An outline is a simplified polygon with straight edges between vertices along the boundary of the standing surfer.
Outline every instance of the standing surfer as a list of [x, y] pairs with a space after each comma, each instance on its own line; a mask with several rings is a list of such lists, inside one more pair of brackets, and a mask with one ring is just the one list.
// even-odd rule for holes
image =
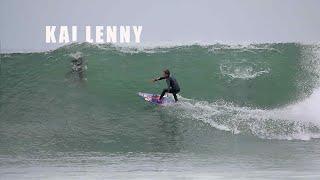
[[155, 79], [153, 79], [153, 83], [154, 82], [161, 80], [166, 79], [166, 82], [168, 87], [164, 89], [163, 90], [159, 99], [160, 102], [165, 94], [166, 93], [172, 93], [176, 102], [178, 101], [177, 94], [178, 93], [180, 92], [180, 88], [178, 83], [176, 79], [172, 76], [170, 76], [170, 71], [167, 69], [163, 71], [163, 76]]

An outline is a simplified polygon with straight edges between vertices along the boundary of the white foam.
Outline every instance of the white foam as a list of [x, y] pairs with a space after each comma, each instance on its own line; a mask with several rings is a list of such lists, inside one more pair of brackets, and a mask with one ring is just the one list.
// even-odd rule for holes
[[282, 109], [281, 108], [282, 113], [286, 113], [284, 114], [291, 119], [297, 120], [299, 121], [308, 122], [316, 124], [320, 127], [320, 101], [320, 88], [317, 88], [317, 89], [313, 91], [312, 95], [302, 101], [292, 105], [290, 105]]
[[[282, 139], [291, 140], [295, 139], [304, 140], [309, 140], [313, 138], [320, 138], [320, 129], [319, 116], [316, 112], [317, 106], [312, 108], [311, 107], [314, 104], [305, 103], [309, 106], [310, 104], [309, 110], [303, 109], [305, 102], [302, 102], [295, 105], [292, 105], [282, 108], [268, 110], [262, 109], [258, 109], [247, 107], [241, 107], [230, 103], [220, 102], [209, 103], [205, 101], [198, 101], [181, 97], [180, 98], [180, 102], [172, 112], [180, 118], [189, 118], [202, 121], [211, 125], [211, 126], [220, 130], [229, 131], [235, 134], [241, 133], [250, 134], [261, 138], [272, 139]], [[310, 99], [305, 100], [309, 102], [311, 98], [314, 102], [313, 96], [310, 96]], [[319, 98], [320, 98], [320, 93], [315, 92]], [[309, 114], [310, 111], [314, 113]]]
[[[241, 52], [250, 52], [255, 54], [257, 53], [256, 50], [270, 51], [274, 51], [280, 53], [281, 53], [281, 51], [270, 46], [274, 45], [272, 44], [256, 44], [248, 43], [238, 44], [229, 43], [225, 44], [210, 44], [214, 47], [211, 47], [208, 51], [213, 53], [218, 52], [221, 50], [225, 50], [226, 49], [231, 50], [235, 50]], [[208, 46], [207, 44], [206, 46]]]
[[245, 60], [243, 60], [239, 62], [232, 62], [220, 64], [220, 71], [222, 75], [229, 77], [233, 79], [253, 79], [264, 74], [268, 74], [270, 72], [270, 68], [268, 67], [264, 67], [264, 65], [260, 63], [261, 64], [256, 64], [252, 62], [248, 62]]

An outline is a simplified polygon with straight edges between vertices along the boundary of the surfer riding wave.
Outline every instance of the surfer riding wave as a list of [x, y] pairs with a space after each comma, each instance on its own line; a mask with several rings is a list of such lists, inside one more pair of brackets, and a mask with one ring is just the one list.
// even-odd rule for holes
[[163, 90], [159, 99], [160, 102], [165, 94], [166, 93], [172, 93], [176, 103], [178, 100], [177, 95], [180, 91], [180, 88], [178, 83], [176, 79], [172, 76], [170, 76], [170, 71], [167, 69], [163, 71], [163, 76], [155, 79], [153, 79], [153, 83], [154, 82], [161, 80], [166, 79], [166, 82], [168, 87], [164, 89]]

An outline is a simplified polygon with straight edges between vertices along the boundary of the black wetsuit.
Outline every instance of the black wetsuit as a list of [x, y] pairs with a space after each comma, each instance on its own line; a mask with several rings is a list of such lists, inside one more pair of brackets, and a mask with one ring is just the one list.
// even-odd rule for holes
[[176, 79], [174, 77], [170, 76], [168, 78], [164, 77], [161, 77], [156, 80], [161, 80], [166, 79], [166, 81], [168, 88], [163, 89], [162, 93], [161, 94], [160, 99], [162, 99], [166, 92], [167, 93], [172, 93], [174, 97], [175, 101], [178, 101], [177, 95], [176, 94], [180, 92], [180, 88], [178, 83]]

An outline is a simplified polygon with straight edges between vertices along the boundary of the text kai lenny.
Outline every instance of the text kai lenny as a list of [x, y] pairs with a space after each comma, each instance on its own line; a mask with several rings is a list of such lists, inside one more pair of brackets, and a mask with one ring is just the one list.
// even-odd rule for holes
[[[85, 41], [91, 43], [129, 43], [133, 42], [136, 43], [140, 43], [141, 41], [142, 26], [89, 26], [85, 26]], [[78, 26], [46, 26], [45, 32], [46, 36], [46, 43], [63, 43], [78, 42]]]

